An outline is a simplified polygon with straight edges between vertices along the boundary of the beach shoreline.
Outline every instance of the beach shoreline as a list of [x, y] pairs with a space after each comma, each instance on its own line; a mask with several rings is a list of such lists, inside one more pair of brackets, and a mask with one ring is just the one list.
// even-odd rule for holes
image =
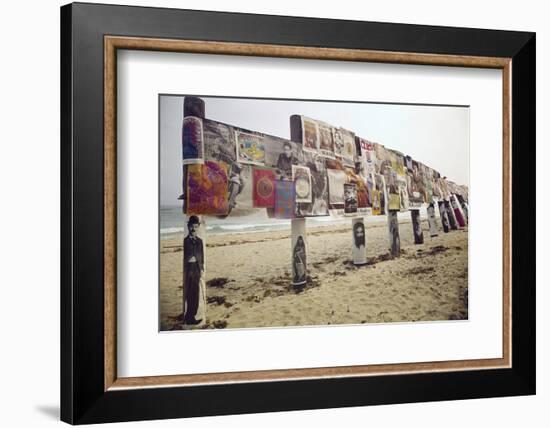
[[[401, 256], [393, 259], [388, 253], [388, 232], [386, 221], [366, 222], [367, 242], [367, 264], [359, 267], [353, 266], [352, 255], [351, 217], [348, 224], [316, 225], [307, 229], [308, 265], [308, 281], [304, 287], [296, 288], [291, 285], [291, 269], [290, 230], [281, 230], [224, 234], [209, 234], [206, 239], [205, 260], [206, 319], [197, 328], [247, 328], [402, 322], [463, 320], [468, 319], [468, 229], [445, 232], [440, 229], [437, 237], [430, 237], [426, 219], [421, 220], [424, 231], [424, 244], [415, 245], [411, 222], [402, 216], [400, 220]], [[160, 331], [187, 329], [181, 322], [183, 291], [182, 233], [160, 239]]]

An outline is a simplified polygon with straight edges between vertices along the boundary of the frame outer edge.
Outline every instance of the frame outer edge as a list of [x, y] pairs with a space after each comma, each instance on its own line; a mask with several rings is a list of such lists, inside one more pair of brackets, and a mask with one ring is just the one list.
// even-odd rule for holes
[[520, 208], [512, 211], [512, 234], [514, 242], [512, 249], [512, 259], [515, 264], [512, 271], [513, 313], [512, 325], [513, 333], [513, 369], [519, 380], [521, 391], [525, 394], [536, 394], [536, 388], [536, 190], [536, 33], [531, 33], [530, 38], [512, 59], [512, 111], [516, 114], [512, 115], [512, 169], [521, 172], [512, 183], [512, 201]]
[[[316, 398], [300, 385], [314, 385], [326, 389], [329, 383], [321, 381], [297, 381], [291, 390], [278, 384], [256, 384], [253, 389], [272, 393], [299, 390], [305, 404], [285, 401], [284, 395], [278, 397], [278, 404], [263, 405], [255, 401], [256, 394], [251, 396], [253, 403], [244, 405], [241, 400], [231, 399], [236, 393], [250, 390], [231, 385], [230, 403], [220, 403], [222, 409], [209, 407], [197, 398], [207, 393], [203, 387], [166, 389], [154, 391], [145, 389], [138, 392], [121, 391], [99, 394], [100, 384], [104, 384], [104, 373], [95, 373], [100, 367], [96, 358], [82, 358], [89, 355], [82, 347], [76, 348], [76, 332], [85, 333], [79, 340], [95, 334], [99, 324], [103, 327], [103, 315], [84, 329], [77, 324], [85, 320], [79, 311], [84, 301], [73, 293], [80, 290], [72, 257], [79, 255], [75, 234], [80, 231], [73, 223], [76, 210], [74, 200], [80, 190], [72, 187], [83, 183], [73, 178], [79, 158], [75, 149], [81, 149], [84, 142], [75, 140], [75, 136], [82, 126], [80, 122], [73, 125], [73, 111], [75, 107], [75, 94], [79, 95], [84, 79], [72, 70], [88, 61], [96, 60], [98, 35], [140, 33], [137, 26], [140, 18], [150, 14], [165, 22], [179, 16], [200, 17], [199, 21], [211, 17], [219, 19], [220, 13], [161, 9], [81, 4], [62, 6], [61, 17], [61, 198], [61, 323], [61, 380], [62, 420], [71, 423], [82, 423], [137, 420], [156, 418], [176, 417], [298, 409], [441, 400], [495, 396], [532, 394], [535, 390], [535, 356], [534, 313], [527, 312], [534, 309], [534, 261], [522, 259], [534, 255], [534, 225], [528, 225], [512, 230], [515, 245], [521, 247], [512, 252], [512, 260], [519, 259], [524, 278], [514, 269], [516, 289], [521, 286], [515, 293], [512, 309], [515, 316], [513, 357], [514, 367], [510, 370], [499, 370], [486, 376], [497, 388], [487, 385], [467, 397], [447, 391], [442, 395], [434, 396], [434, 387], [411, 398], [401, 386], [395, 389], [396, 396], [387, 394], [384, 399], [364, 397], [360, 394], [346, 395], [349, 384], [368, 395], [368, 387], [354, 379], [340, 379], [331, 383], [330, 390], [339, 385], [346, 385], [341, 396]], [[496, 38], [494, 51], [506, 52], [497, 56], [514, 56], [513, 64], [512, 109], [518, 116], [512, 117], [515, 146], [511, 147], [513, 164], [519, 164], [528, 176], [511, 184], [516, 191], [512, 196], [513, 201], [527, 204], [522, 206], [523, 214], [513, 211], [513, 224], [522, 226], [518, 221], [532, 223], [534, 203], [534, 169], [529, 171], [529, 162], [534, 160], [534, 142], [535, 62], [534, 33], [487, 32], [491, 39]], [[477, 379], [477, 372], [466, 372], [461, 375], [446, 373], [426, 376], [438, 384], [456, 380], [460, 384]], [[237, 40], [241, 31], [229, 34], [222, 31], [204, 31], [226, 41]], [[244, 42], [258, 44], [253, 40], [266, 36], [246, 33]], [[175, 32], [195, 35], [204, 32], [191, 25], [190, 29]], [[85, 42], [90, 49], [81, 53], [78, 59], [72, 54]], [[225, 391], [224, 385], [213, 388], [208, 387], [208, 395]], [[396, 387], [394, 380], [379, 384], [390, 391]], [[170, 28], [154, 33], [168, 37], [176, 30]], [[237, 16], [242, 21], [242, 14], [224, 13], [225, 21]], [[96, 90], [97, 79], [93, 71], [87, 74]], [[104, 96], [90, 96], [89, 91], [85, 93], [93, 104]], [[406, 384], [411, 384], [410, 378], [420, 379], [415, 375], [401, 377]], [[271, 23], [286, 18], [274, 16], [265, 20]], [[267, 39], [279, 38], [267, 28]], [[158, 407], [158, 402], [171, 396], [172, 400]], [[426, 48], [431, 52], [437, 52], [442, 48], [435, 46]], [[533, 153], [522, 153], [516, 146], [520, 140], [524, 151]], [[93, 109], [90, 121], [99, 121]], [[521, 96], [520, 81], [528, 94]], [[189, 400], [175, 402], [175, 396]], [[527, 336], [519, 341], [518, 332]], [[369, 384], [377, 385], [376, 376]], [[123, 19], [121, 13], [132, 12]], [[110, 16], [109, 20], [100, 20], [105, 16]], [[342, 43], [342, 37], [333, 43]], [[524, 185], [533, 186], [525, 191]], [[156, 31], [155, 23], [149, 26]], [[447, 31], [442, 26], [438, 31]], [[525, 256], [520, 252], [528, 250]], [[393, 24], [385, 24], [388, 29]], [[524, 190], [524, 195], [516, 195]]]
[[73, 221], [72, 200], [73, 184], [72, 135], [73, 85], [72, 64], [73, 60], [72, 25], [72, 4], [60, 7], [60, 21], [61, 25], [60, 38], [60, 128], [61, 132], [60, 151], [60, 163], [61, 167], [60, 180], [61, 193], [60, 204], [60, 226], [61, 234], [60, 251], [60, 268], [61, 284], [60, 321], [61, 325], [60, 346], [60, 418], [62, 422], [74, 423], [74, 402], [73, 327], [73, 256]]

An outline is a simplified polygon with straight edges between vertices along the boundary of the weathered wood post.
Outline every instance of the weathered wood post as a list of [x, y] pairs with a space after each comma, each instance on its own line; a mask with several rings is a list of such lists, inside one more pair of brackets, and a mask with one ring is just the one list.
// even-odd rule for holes
[[414, 210], [410, 210], [411, 214], [412, 224], [415, 244], [423, 244], [424, 240], [421, 222], [420, 215], [420, 210], [416, 209], [412, 209]]
[[435, 210], [434, 203], [430, 203], [427, 208], [427, 213], [428, 221], [430, 232], [430, 236], [433, 237], [438, 236], [438, 231], [437, 224], [435, 216]]
[[457, 230], [458, 229], [458, 225], [455, 216], [454, 212], [449, 201], [445, 200], [444, 202], [451, 229], [453, 230]]
[[400, 245], [399, 228], [397, 211], [393, 210], [389, 210], [387, 215], [388, 221], [389, 240], [390, 246], [390, 252], [393, 257], [398, 257], [400, 254]]
[[307, 278], [307, 248], [306, 225], [306, 218], [293, 218], [291, 221], [291, 250], [292, 258], [291, 256], [292, 272], [292, 285], [296, 286], [305, 285]]
[[456, 195], [460, 204], [462, 208], [463, 213], [465, 218], [466, 223], [468, 223], [468, 205], [466, 201], [462, 195], [456, 194], [458, 195]]
[[444, 233], [448, 233], [449, 231], [449, 222], [444, 201], [440, 200], [438, 201], [437, 201], [440, 214], [440, 216]]
[[[306, 218], [291, 218], [291, 255], [292, 277], [292, 286], [298, 286], [305, 285], [307, 280], [307, 241]], [[300, 115], [292, 115], [290, 118], [290, 131], [291, 141], [295, 142], [299, 144], [303, 144], [303, 140], [302, 119]]]
[[464, 228], [466, 225], [460, 204], [457, 199], [456, 195], [452, 194], [450, 198], [450, 201], [459, 227]]
[[[204, 274], [206, 270], [206, 227], [204, 217], [196, 215], [200, 223], [196, 235], [197, 243], [201, 246], [202, 261], [192, 254], [186, 254], [186, 239], [190, 238], [189, 228], [188, 224], [191, 217], [187, 212], [187, 165], [182, 163], [182, 196], [180, 197], [183, 201], [184, 222], [185, 222], [182, 257], [183, 265], [183, 279], [182, 277], [183, 291], [182, 312], [184, 316], [184, 321], [192, 317], [196, 320], [201, 320], [200, 324], [206, 323], [206, 288]], [[202, 272], [198, 286], [199, 288], [198, 307], [195, 314], [189, 314], [186, 302], [190, 284], [186, 284], [186, 277], [189, 276], [188, 281], [195, 280], [195, 278], [191, 279], [191, 274], [190, 269], [196, 270], [197, 266], [197, 262]], [[204, 119], [205, 115], [205, 103], [201, 98], [195, 97], [184, 97], [183, 110], [183, 117], [192, 116]], [[182, 124], [182, 153], [184, 143], [183, 138], [184, 130]], [[188, 261], [194, 256], [194, 262]], [[191, 247], [187, 245], [188, 249]]]
[[363, 265], [367, 263], [366, 252], [366, 230], [363, 217], [357, 217], [352, 219], [352, 237], [353, 241], [352, 248], [353, 261], [354, 265]]

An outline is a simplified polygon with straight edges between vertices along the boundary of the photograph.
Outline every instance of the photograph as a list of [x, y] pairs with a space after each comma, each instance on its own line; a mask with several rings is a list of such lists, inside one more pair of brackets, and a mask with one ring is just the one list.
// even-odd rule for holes
[[399, 322], [456, 322], [468, 320], [469, 107], [463, 106], [377, 103], [366, 101], [269, 99], [205, 96], [190, 94], [159, 94], [159, 156], [159, 331], [176, 331], [373, 324]]

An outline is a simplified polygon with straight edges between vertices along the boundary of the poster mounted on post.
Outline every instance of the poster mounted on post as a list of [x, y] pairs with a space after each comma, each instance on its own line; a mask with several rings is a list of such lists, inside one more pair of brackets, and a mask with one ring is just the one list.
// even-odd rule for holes
[[261, 135], [239, 131], [235, 131], [237, 151], [238, 155], [237, 156], [238, 162], [243, 163], [263, 166], [265, 163], [265, 151], [264, 140]]
[[318, 123], [311, 119], [301, 116], [302, 142], [303, 151], [307, 151], [317, 153], [319, 148], [319, 142], [320, 140]]
[[292, 170], [293, 180], [295, 187], [296, 203], [311, 203], [312, 199], [311, 176], [309, 168], [305, 166], [293, 165]]
[[201, 118], [190, 116], [183, 117], [182, 136], [182, 142], [183, 164], [190, 164], [203, 163], [204, 159], [203, 123]]

